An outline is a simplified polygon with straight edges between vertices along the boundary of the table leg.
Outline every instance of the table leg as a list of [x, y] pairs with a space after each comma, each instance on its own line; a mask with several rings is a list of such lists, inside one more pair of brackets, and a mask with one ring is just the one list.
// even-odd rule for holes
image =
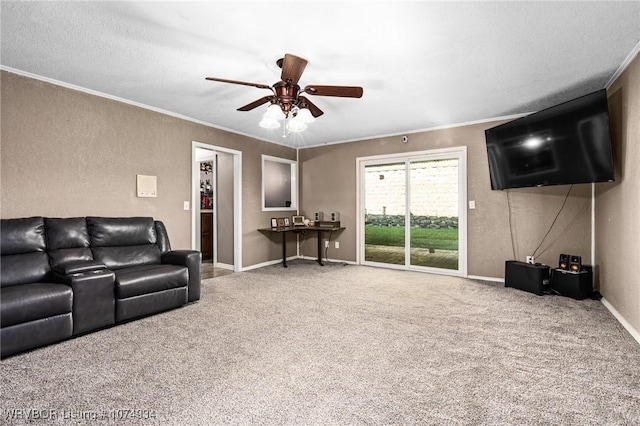
[[283, 241], [282, 240], [283, 253], [283, 257], [282, 264], [283, 262], [283, 267], [288, 267], [286, 259], [286, 241], [287, 233], [285, 232], [281, 232]]
[[325, 265], [322, 262], [322, 231], [318, 230], [317, 233], [317, 244], [318, 256], [317, 261], [321, 267]]

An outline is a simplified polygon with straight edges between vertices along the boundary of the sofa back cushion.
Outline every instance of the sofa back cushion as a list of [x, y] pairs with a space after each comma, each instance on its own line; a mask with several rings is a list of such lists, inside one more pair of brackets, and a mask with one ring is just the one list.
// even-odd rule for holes
[[167, 231], [162, 221], [155, 221], [155, 230], [156, 232], [157, 244], [162, 254], [169, 252], [171, 249]]
[[94, 217], [86, 217], [90, 244], [94, 260], [102, 262], [110, 269], [119, 269], [132, 266], [150, 264], [159, 264], [161, 253], [157, 243], [154, 220], [148, 217], [112, 218]]
[[0, 251], [1, 255], [0, 266], [0, 283], [1, 287], [46, 281], [50, 271], [49, 260], [45, 248], [45, 232], [44, 219], [40, 217], [30, 217], [32, 218], [8, 219], [2, 219], [0, 225]]
[[78, 218], [45, 218], [45, 223], [47, 247], [48, 252], [52, 269], [69, 262], [78, 261], [89, 261], [94, 260], [89, 245], [89, 238], [87, 226], [85, 218], [80, 217]]

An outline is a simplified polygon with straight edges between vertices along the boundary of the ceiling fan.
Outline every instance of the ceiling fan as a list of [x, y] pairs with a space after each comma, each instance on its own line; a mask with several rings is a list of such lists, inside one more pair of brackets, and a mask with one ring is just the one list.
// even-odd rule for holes
[[315, 119], [324, 113], [306, 97], [301, 94], [325, 96], [361, 98], [363, 94], [363, 87], [351, 86], [308, 85], [301, 89], [298, 82], [308, 63], [306, 59], [290, 54], [285, 54], [284, 58], [280, 58], [276, 63], [282, 69], [280, 81], [270, 86], [263, 84], [232, 80], [207, 76], [206, 80], [251, 86], [272, 91], [272, 95], [266, 96], [239, 108], [238, 111], [249, 111], [268, 102], [272, 105], [278, 105], [285, 117], [289, 117], [290, 112], [294, 116], [306, 108]]

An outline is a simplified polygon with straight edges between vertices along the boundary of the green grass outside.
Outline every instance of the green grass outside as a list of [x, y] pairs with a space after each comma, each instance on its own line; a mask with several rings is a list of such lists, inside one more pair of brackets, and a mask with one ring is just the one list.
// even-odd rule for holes
[[[411, 248], [417, 248], [451, 250], [458, 250], [458, 229], [440, 228], [436, 229], [420, 228], [411, 228]], [[405, 240], [405, 227], [384, 227], [367, 225], [365, 228], [365, 244], [403, 247]]]

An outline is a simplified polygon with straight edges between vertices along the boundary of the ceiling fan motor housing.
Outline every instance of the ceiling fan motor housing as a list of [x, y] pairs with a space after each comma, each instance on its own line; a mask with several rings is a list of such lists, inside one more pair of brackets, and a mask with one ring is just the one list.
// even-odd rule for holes
[[298, 95], [300, 91], [300, 87], [296, 84], [292, 84], [288, 82], [281, 81], [272, 85], [272, 89], [277, 99], [277, 103], [279, 104], [283, 111], [286, 117], [291, 110], [297, 103]]

